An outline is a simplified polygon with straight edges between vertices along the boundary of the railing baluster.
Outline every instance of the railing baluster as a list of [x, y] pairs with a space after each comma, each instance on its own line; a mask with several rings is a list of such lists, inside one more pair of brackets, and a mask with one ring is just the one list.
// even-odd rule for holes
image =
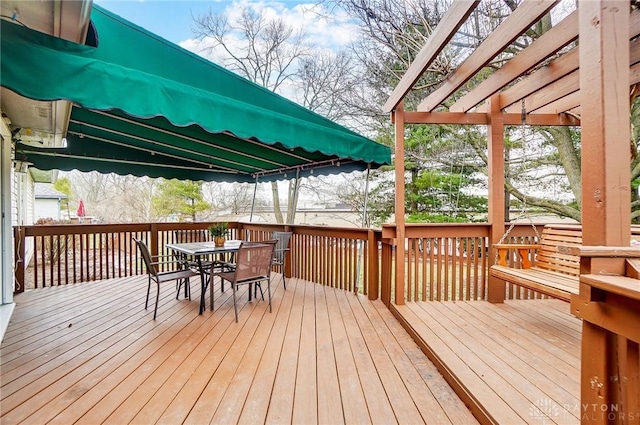
[[54, 241], [54, 235], [51, 235], [48, 237], [49, 243], [48, 242], [49, 248], [49, 262], [50, 266], [49, 269], [49, 286], [55, 286], [54, 269], [55, 262], [53, 260], [54, 253], [51, 251], [53, 251]]
[[[29, 288], [80, 282], [147, 273], [144, 267], [138, 263], [136, 250], [132, 240], [133, 235], [140, 237], [157, 253], [166, 254], [165, 244], [175, 240], [174, 231], [180, 229], [206, 229], [209, 223], [138, 223], [132, 224], [97, 225], [93, 224], [38, 226], [24, 226], [25, 238], [35, 238], [35, 252], [28, 275]], [[254, 241], [269, 238], [273, 230], [292, 230], [294, 234], [291, 240], [287, 269], [292, 276], [345, 290], [366, 293], [372, 288], [374, 300], [382, 290], [381, 280], [394, 272], [380, 269], [382, 257], [377, 245], [381, 238], [382, 232], [366, 229], [283, 225], [256, 223], [245, 223], [231, 226], [231, 237], [239, 237], [238, 227]], [[487, 258], [488, 225], [479, 224], [466, 227], [453, 225], [411, 226], [407, 235], [406, 268], [406, 296], [408, 300], [465, 300], [486, 298], [487, 268], [491, 259]], [[386, 242], [389, 263], [384, 263], [383, 267], [393, 267], [393, 249]], [[523, 292], [519, 293], [514, 288], [513, 297], [539, 296]]]
[[[119, 232], [118, 235], [117, 239], [118, 243], [117, 251], [118, 257], [118, 277], [122, 277], [122, 247], [121, 243], [122, 243], [124, 232]], [[125, 268], [125, 272], [126, 274], [126, 270]]]
[[[34, 239], [34, 288], [38, 288], [39, 279], [38, 278], [38, 269], [39, 271], [38, 262], [39, 257], [38, 252], [38, 239], [36, 236]], [[26, 282], [25, 280], [25, 284], [26, 286]]]
[[54, 257], [56, 266], [57, 278], [56, 284], [61, 286], [61, 254], [62, 256], [61, 249], [61, 235], [56, 235], [55, 240], [56, 238], [56, 249], [54, 255], [56, 256]]
[[470, 238], [468, 237], [463, 239], [466, 247], [467, 247], [466, 254], [464, 262], [464, 273], [461, 271], [460, 279], [465, 281], [465, 294], [464, 299], [468, 301], [471, 299], [470, 290], [471, 287], [470, 282], [470, 278], [471, 260], [476, 257], [475, 245], [475, 238]]
[[62, 254], [64, 257], [64, 281], [65, 285], [69, 283], [68, 267], [68, 263], [69, 241], [69, 235], [64, 235], [64, 251]]

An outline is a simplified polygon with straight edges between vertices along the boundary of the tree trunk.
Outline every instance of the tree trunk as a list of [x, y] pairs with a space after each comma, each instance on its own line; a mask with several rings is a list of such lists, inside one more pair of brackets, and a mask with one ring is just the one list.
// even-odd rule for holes
[[286, 223], [289, 224], [295, 224], [295, 215], [296, 217], [299, 190], [300, 178], [295, 178], [289, 181], [288, 196], [287, 220]]
[[579, 153], [573, 143], [569, 127], [550, 127], [548, 130], [552, 137], [552, 142], [558, 150], [559, 158], [561, 164], [564, 169], [566, 175], [572, 192], [579, 206], [581, 201], [581, 187], [582, 183], [581, 176], [581, 165]]
[[274, 210], [275, 219], [277, 223], [284, 223], [284, 220], [280, 205], [278, 185], [277, 181], [273, 181], [271, 184], [272, 193]]

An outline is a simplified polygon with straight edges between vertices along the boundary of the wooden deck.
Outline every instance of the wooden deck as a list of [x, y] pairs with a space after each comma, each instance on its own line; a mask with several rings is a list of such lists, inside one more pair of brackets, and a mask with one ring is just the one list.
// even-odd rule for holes
[[496, 304], [481, 301], [459, 302], [417, 302], [392, 307], [399, 319], [438, 367], [481, 422], [505, 424], [577, 424], [580, 419], [580, 356], [581, 322], [569, 314], [569, 304], [556, 300], [519, 300]]
[[266, 301], [247, 302], [246, 291], [241, 294], [240, 322], [235, 324], [229, 290], [216, 294], [216, 311], [198, 315], [199, 285], [193, 284], [193, 301], [176, 300], [172, 283], [163, 287], [157, 321], [143, 307], [146, 288], [146, 275], [28, 291], [15, 297], [17, 307], [1, 346], [0, 384], [2, 424], [27, 423], [88, 423], [181, 423], [204, 424], [259, 423], [334, 424], [345, 423], [410, 424], [477, 423], [473, 416], [384, 305], [350, 293], [292, 279], [285, 292], [279, 285], [274, 293], [273, 312], [269, 313]]

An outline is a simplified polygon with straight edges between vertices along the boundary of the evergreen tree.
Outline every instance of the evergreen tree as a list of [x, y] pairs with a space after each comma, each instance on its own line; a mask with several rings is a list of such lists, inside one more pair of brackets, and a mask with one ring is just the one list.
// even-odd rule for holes
[[156, 215], [160, 217], [168, 217], [174, 215], [178, 216], [179, 221], [197, 221], [197, 214], [206, 211], [211, 208], [210, 204], [204, 201], [202, 191], [202, 182], [182, 181], [174, 179], [172, 180], [162, 180], [159, 185], [158, 190], [152, 199], [152, 207]]

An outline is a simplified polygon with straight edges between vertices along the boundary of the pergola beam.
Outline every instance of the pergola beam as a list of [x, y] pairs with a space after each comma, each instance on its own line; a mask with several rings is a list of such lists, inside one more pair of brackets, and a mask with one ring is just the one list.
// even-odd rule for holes
[[[574, 93], [580, 90], [580, 72], [576, 67], [575, 71], [557, 80], [525, 98], [525, 104], [528, 113], [535, 111]], [[629, 46], [630, 61], [635, 68], [640, 61], [640, 40], [634, 40]], [[515, 103], [505, 109], [506, 113], [518, 113], [520, 107], [519, 103]], [[563, 110], [558, 110], [558, 113], [574, 108], [580, 104], [575, 104]], [[629, 86], [637, 83], [633, 77], [629, 81]]]
[[[556, 81], [544, 87], [544, 89], [535, 92], [524, 98], [526, 113], [533, 112], [565, 96], [567, 96], [579, 90], [579, 71], [577, 68], [575, 71]], [[521, 104], [518, 102], [506, 107], [505, 112], [510, 113], [518, 113], [521, 109]]]
[[576, 10], [544, 34], [519, 54], [513, 58], [489, 77], [467, 94], [461, 98], [450, 107], [450, 112], [466, 112], [506, 86], [516, 79], [532, 69], [542, 61], [554, 54], [573, 41], [578, 38], [578, 16]]
[[[578, 46], [545, 67], [540, 69], [508, 89], [500, 93], [501, 109], [504, 109], [537, 91], [569, 74], [577, 70], [579, 66], [579, 53]], [[486, 103], [478, 108], [479, 113], [486, 110]]]
[[558, 114], [572, 110], [580, 105], [581, 96], [579, 91], [577, 91], [572, 93], [546, 105], [536, 110], [533, 114]]
[[[500, 105], [501, 109], [505, 109], [538, 91], [561, 79], [579, 69], [579, 47], [575, 47], [548, 65], [540, 69], [526, 77], [516, 84], [500, 93]], [[631, 13], [630, 17], [629, 38], [632, 39], [640, 35], [640, 10], [636, 10]], [[632, 65], [640, 61], [640, 40], [634, 40], [631, 44], [631, 51], [630, 64]], [[487, 112], [486, 103], [476, 109], [476, 112]], [[527, 103], [527, 111], [529, 112], [528, 102], [524, 101]], [[520, 109], [520, 104], [515, 106]]]
[[461, 0], [453, 2], [438, 26], [433, 31], [424, 47], [420, 51], [412, 63], [407, 70], [383, 107], [383, 111], [387, 113], [394, 110], [443, 49], [479, 3], [479, 0]]
[[[558, 114], [570, 111], [580, 106], [580, 91], [578, 90], [562, 97], [544, 106], [531, 111], [527, 111], [528, 113], [537, 114]], [[629, 85], [631, 86], [640, 83], [640, 63], [636, 63], [630, 67], [630, 78]]]
[[[473, 113], [429, 112], [424, 112], [406, 111], [404, 114], [405, 124], [449, 124], [472, 125], [485, 125], [489, 124], [489, 119], [487, 113]], [[552, 126], [580, 126], [580, 121], [575, 116], [563, 114], [527, 114], [525, 123], [529, 125]], [[505, 125], [520, 125], [522, 121], [521, 113], [503, 113], [502, 118]]]
[[557, 4], [557, 0], [526, 0], [485, 39], [481, 48], [477, 48], [441, 86], [419, 104], [418, 111], [432, 111], [471, 78], [491, 60], [501, 52], [531, 26], [532, 22], [536, 22]]

